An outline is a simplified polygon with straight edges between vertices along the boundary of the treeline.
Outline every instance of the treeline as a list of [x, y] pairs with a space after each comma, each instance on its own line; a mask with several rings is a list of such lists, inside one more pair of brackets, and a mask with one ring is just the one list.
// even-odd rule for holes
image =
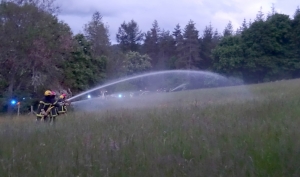
[[171, 32], [159, 27], [158, 21], [154, 20], [152, 28], [145, 32], [141, 31], [137, 23], [133, 20], [121, 23], [116, 36], [118, 44], [112, 45], [109, 39], [109, 27], [105, 25], [100, 12], [95, 12], [90, 21], [85, 24], [83, 34], [72, 34], [70, 27], [57, 18], [58, 8], [52, 0], [2, 0], [0, 4], [0, 36], [1, 40], [0, 47], [0, 61], [1, 67], [0, 74], [0, 106], [5, 110], [10, 107], [10, 100], [15, 99], [31, 104], [33, 98], [40, 97], [45, 89], [62, 90], [71, 89], [74, 94], [109, 80], [148, 71], [182, 69], [208, 70], [232, 76], [240, 77], [249, 83], [253, 83], [283, 79], [295, 78], [300, 76], [300, 11], [297, 7], [294, 17], [278, 13], [273, 10], [265, 17], [263, 13], [259, 11], [256, 18], [253, 22], [244, 20], [243, 24], [239, 29], [234, 30], [230, 21], [224, 30], [220, 32], [209, 25], [202, 31], [196, 30], [195, 23], [191, 20], [182, 28], [178, 23]]
[[240, 29], [235, 34], [233, 31], [229, 30], [214, 50], [212, 50], [212, 56], [213, 62], [212, 69], [217, 72], [224, 73], [228, 75], [233, 75], [242, 78], [249, 83], [253, 83], [295, 78], [300, 77], [300, 10], [298, 6], [292, 20], [288, 15], [276, 13], [273, 9], [264, 19], [264, 15], [260, 10], [254, 22], [247, 25], [245, 21]]

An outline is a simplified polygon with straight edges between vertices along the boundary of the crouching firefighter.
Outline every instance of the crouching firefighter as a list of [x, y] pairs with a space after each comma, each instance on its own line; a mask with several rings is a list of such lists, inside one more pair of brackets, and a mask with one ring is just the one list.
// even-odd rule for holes
[[66, 96], [68, 95], [64, 94], [61, 94], [63, 95], [60, 95], [58, 102], [60, 105], [57, 109], [59, 115], [62, 115], [67, 113], [67, 106], [71, 104], [66, 100]]
[[44, 98], [41, 102], [40, 100], [37, 110], [37, 121], [41, 121], [42, 120], [46, 122], [51, 121], [51, 119], [55, 120], [52, 118], [57, 116], [57, 113], [55, 107], [59, 107], [59, 105], [55, 99], [55, 93], [49, 90], [46, 90], [44, 94]]

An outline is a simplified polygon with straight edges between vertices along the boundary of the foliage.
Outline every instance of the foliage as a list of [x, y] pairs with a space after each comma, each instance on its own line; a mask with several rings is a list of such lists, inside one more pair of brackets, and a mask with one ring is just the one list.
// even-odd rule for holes
[[90, 86], [94, 86], [102, 82], [105, 77], [106, 61], [107, 60], [105, 56], [99, 57], [93, 57], [91, 53], [91, 44], [85, 38], [83, 34], [79, 34], [74, 37], [74, 48], [72, 53], [72, 57], [65, 63], [64, 70], [65, 75], [64, 76], [64, 85], [74, 90], [74, 93], [86, 90]]
[[176, 62], [177, 68], [192, 69], [198, 68], [197, 67], [197, 63], [198, 63], [200, 59], [199, 54], [199, 49], [198, 32], [196, 29], [195, 24], [191, 19], [185, 27], [182, 37], [181, 38], [180, 33], [178, 36], [180, 41], [177, 42], [182, 42], [178, 45], [178, 49], [180, 53], [180, 55], [178, 57], [177, 64]]
[[123, 68], [126, 75], [131, 75], [141, 73], [146, 71], [150, 71], [148, 70], [151, 69], [151, 58], [147, 55], [142, 55], [137, 52], [129, 52], [125, 55], [125, 59], [123, 63]]
[[107, 79], [109, 80], [118, 78], [123, 76], [123, 74], [124, 74], [122, 70], [123, 66], [123, 62], [125, 59], [125, 55], [120, 48], [119, 45], [114, 45], [110, 47], [110, 53], [109, 58], [107, 62], [107, 71], [106, 69]]
[[230, 20], [223, 32], [223, 36], [226, 37], [233, 35], [233, 27], [231, 22]]
[[[232, 77], [239, 77], [247, 83], [255, 83], [300, 77], [300, 11], [298, 6], [292, 18], [287, 15], [276, 12], [274, 4], [271, 8], [271, 12], [265, 15], [261, 7], [253, 21], [244, 19], [235, 31], [230, 20], [224, 30], [220, 32], [209, 23], [200, 34], [194, 21], [190, 20], [183, 30], [178, 23], [172, 32], [159, 27], [157, 20], [152, 23], [152, 27], [145, 33], [141, 31], [137, 22], [133, 20], [121, 24], [116, 35], [118, 44], [110, 44], [108, 25], [104, 24], [101, 12], [95, 11], [83, 28], [84, 34], [72, 34], [70, 27], [65, 23], [57, 19], [58, 7], [53, 0], [3, 0], [0, 4], [0, 62], [2, 68], [0, 72], [0, 107], [7, 107], [8, 101], [13, 98], [21, 99], [25, 96], [30, 97], [34, 100], [41, 95], [45, 89], [51, 89], [60, 90], [69, 88], [76, 93], [110, 80], [147, 71], [152, 71], [174, 69], [184, 69], [207, 70], [220, 73]], [[83, 44], [78, 43], [79, 37]]]
[[155, 20], [152, 25], [152, 27], [145, 35], [145, 37], [143, 47], [143, 52], [148, 54], [152, 59], [151, 64], [153, 65], [151, 66], [156, 66], [159, 60], [159, 41], [161, 30], [158, 25], [158, 22]]
[[218, 72], [230, 75], [231, 74], [237, 76], [242, 73], [240, 73], [240, 72], [244, 65], [243, 66], [244, 59], [243, 54], [243, 50], [240, 46], [241, 41], [241, 37], [229, 36], [222, 39], [218, 47], [215, 48], [213, 52], [215, 66], [214, 64], [214, 69]]
[[211, 52], [214, 48], [215, 49], [219, 42], [220, 38], [220, 36], [217, 30], [213, 31], [213, 28], [211, 24], [210, 25], [205, 27], [202, 37], [199, 40], [199, 46], [200, 50], [199, 55], [201, 59], [200, 63], [199, 64], [199, 68], [202, 69], [206, 70], [210, 69], [210, 70], [212, 69], [213, 61], [211, 54]]
[[121, 48], [123, 52], [134, 51], [138, 51], [139, 49], [144, 36], [144, 35], [139, 29], [139, 27], [137, 23], [133, 20], [131, 20], [131, 21], [127, 23], [124, 21], [121, 25], [118, 30], [118, 32], [116, 35], [117, 41], [120, 45]]
[[63, 63], [66, 58], [66, 54], [70, 51], [71, 41], [71, 34], [70, 29], [66, 24], [59, 22], [54, 13], [55, 6], [51, 4], [51, 1], [27, 1], [1, 1], [0, 6], [0, 23], [1, 27], [0, 32], [0, 40], [2, 41], [0, 49], [0, 63], [3, 68], [0, 72], [0, 74], [5, 81], [3, 84], [6, 84], [6, 89], [4, 93], [4, 99], [10, 99], [15, 97], [17, 92], [25, 90], [32, 93], [47, 84], [48, 87], [56, 87], [60, 80], [61, 71], [59, 68]]
[[95, 57], [106, 56], [110, 55], [109, 54], [109, 49], [110, 45], [109, 36], [109, 30], [107, 25], [106, 27], [102, 21], [102, 17], [100, 13], [98, 11], [93, 14], [92, 19], [88, 24], [86, 24], [84, 29], [85, 31], [85, 35], [87, 39], [91, 44], [92, 55]]
[[300, 34], [293, 33], [297, 28], [294, 21], [298, 19], [291, 20], [288, 15], [280, 14], [275, 12], [264, 19], [261, 10], [257, 16], [256, 20], [248, 27], [244, 22], [240, 34], [229, 37], [224, 37], [218, 46], [213, 50], [214, 62], [214, 67], [216, 71], [230, 75], [236, 75], [242, 77], [247, 82], [261, 82], [292, 78], [296, 77], [299, 72], [299, 63], [300, 65], [299, 55], [297, 55], [297, 40], [293, 40]]

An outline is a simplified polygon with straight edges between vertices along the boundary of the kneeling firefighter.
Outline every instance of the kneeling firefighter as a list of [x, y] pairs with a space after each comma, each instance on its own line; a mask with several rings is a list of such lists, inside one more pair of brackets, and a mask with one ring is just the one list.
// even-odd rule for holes
[[53, 120], [53, 116], [57, 115], [56, 110], [52, 108], [58, 107], [60, 106], [55, 99], [55, 93], [49, 90], [46, 90], [44, 94], [44, 98], [41, 102], [40, 100], [37, 110], [37, 121], [41, 121], [42, 119], [47, 122], [50, 118], [50, 122], [52, 118]]
[[67, 106], [71, 103], [67, 102], [66, 97], [68, 95], [64, 94], [61, 94], [63, 95], [60, 95], [58, 102], [60, 105], [57, 109], [59, 115], [64, 114], [68, 113], [67, 112]]

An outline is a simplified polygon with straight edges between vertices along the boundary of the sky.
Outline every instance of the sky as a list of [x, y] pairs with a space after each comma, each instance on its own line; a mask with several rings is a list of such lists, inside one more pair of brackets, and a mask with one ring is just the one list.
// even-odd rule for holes
[[274, 4], [275, 10], [280, 13], [288, 15], [292, 18], [297, 6], [300, 6], [300, 2], [295, 0], [211, 0], [64, 0], [58, 1], [61, 11], [58, 18], [68, 24], [71, 28], [74, 34], [83, 32], [83, 26], [90, 21], [94, 12], [99, 11], [103, 17], [103, 22], [109, 26], [110, 39], [112, 44], [116, 43], [116, 34], [121, 24], [125, 21], [126, 23], [132, 20], [136, 21], [141, 31], [146, 32], [150, 30], [154, 21], [157, 20], [158, 24], [161, 29], [172, 31], [178, 23], [183, 29], [190, 19], [195, 23], [200, 36], [201, 36], [205, 27], [211, 23], [214, 29], [218, 29], [219, 33], [223, 31], [230, 20], [235, 30], [242, 24], [244, 17], [247, 21], [255, 19], [257, 13], [261, 7], [264, 14], [267, 15], [271, 10], [272, 4]]

